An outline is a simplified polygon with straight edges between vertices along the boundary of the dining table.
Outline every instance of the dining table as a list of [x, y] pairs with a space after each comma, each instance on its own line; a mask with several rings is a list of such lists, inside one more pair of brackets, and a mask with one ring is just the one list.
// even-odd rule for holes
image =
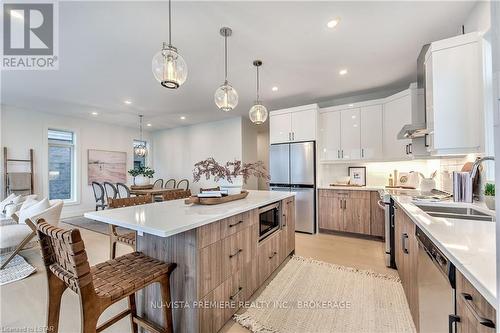
[[181, 190], [179, 189], [170, 188], [172, 189], [159, 188], [141, 189], [134, 189], [130, 188], [130, 194], [133, 195], [139, 196], [146, 195], [151, 195], [151, 198], [152, 202], [155, 202], [155, 198], [156, 196], [160, 196], [165, 193], [167, 193], [173, 191], [177, 191]]

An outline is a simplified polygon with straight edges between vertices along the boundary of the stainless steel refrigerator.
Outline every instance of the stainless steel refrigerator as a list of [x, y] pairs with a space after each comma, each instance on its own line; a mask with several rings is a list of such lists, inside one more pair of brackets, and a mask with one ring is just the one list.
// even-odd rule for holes
[[315, 233], [316, 205], [315, 142], [301, 142], [297, 143], [274, 144], [270, 146], [270, 177], [271, 175], [270, 187], [272, 191], [278, 191], [295, 192], [296, 232]]

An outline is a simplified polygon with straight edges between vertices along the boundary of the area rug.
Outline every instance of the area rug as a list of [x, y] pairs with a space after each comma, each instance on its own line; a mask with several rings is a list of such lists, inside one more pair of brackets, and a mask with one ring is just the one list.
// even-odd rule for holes
[[[83, 217], [75, 217], [71, 218], [67, 218], [61, 221], [68, 224], [81, 228], [107, 235], [109, 235], [109, 224], [104, 223]], [[130, 232], [130, 230], [121, 227], [117, 227], [117, 233], [123, 233]]]
[[[37, 270], [32, 266], [20, 255], [16, 255], [7, 265], [4, 269], [0, 270], [0, 286], [9, 283], [23, 279], [27, 277]], [[7, 258], [10, 254], [4, 254], [0, 256], [0, 262], [3, 263]]]
[[402, 286], [399, 278], [370, 271], [364, 271], [305, 258], [294, 255], [289, 261], [255, 300], [247, 305], [245, 312], [234, 316], [236, 321], [253, 332], [320, 333], [411, 333], [416, 332]]

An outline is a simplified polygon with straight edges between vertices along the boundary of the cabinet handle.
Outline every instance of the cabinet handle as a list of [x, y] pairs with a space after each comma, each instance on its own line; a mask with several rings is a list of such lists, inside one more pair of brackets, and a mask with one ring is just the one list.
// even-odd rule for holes
[[408, 155], [408, 145], [405, 146], [406, 155]]
[[286, 214], [283, 214], [283, 222], [282, 226], [285, 227], [286, 227]]
[[238, 291], [234, 294], [229, 297], [229, 298], [231, 301], [234, 300], [237, 295], [240, 294], [243, 289], [242, 287], [238, 287]]
[[343, 199], [340, 199], [340, 203], [339, 201], [340, 205], [340, 209], [344, 208], [343, 207]]
[[236, 256], [244, 250], [242, 249], [238, 249], [234, 254], [231, 254], [230, 253], [229, 258], [232, 258]]
[[343, 148], [341, 151], [341, 157], [343, 160], [344, 157]]
[[429, 144], [427, 138], [428, 140], [429, 135], [427, 134], [425, 134], [424, 137], [424, 145], [425, 147], [429, 147]]
[[412, 143], [411, 143], [408, 145], [409, 149], [408, 147], [409, 151], [409, 154], [412, 154]]
[[232, 224], [229, 225], [230, 228], [238, 225], [244, 222], [242, 221], [244, 220], [241, 220], [236, 223]]
[[362, 148], [361, 151], [361, 157], [364, 158], [364, 148]]
[[292, 132], [292, 140], [295, 140], [295, 134], [296, 133]]
[[289, 141], [291, 141], [291, 132], [289, 132]]
[[401, 240], [402, 244], [402, 249], [405, 254], [408, 254], [409, 252], [406, 246], [406, 240], [408, 239], [408, 235], [407, 233], [403, 233], [402, 236]]
[[271, 259], [277, 254], [276, 250], [274, 253], [273, 251], [273, 253], [270, 257], [269, 255], [269, 259]]
[[345, 199], [343, 200], [344, 204], [344, 209], [346, 209], [346, 200]]
[[484, 317], [480, 316], [475, 307], [473, 304], [473, 296], [467, 293], [461, 293], [461, 297], [469, 311], [473, 314], [474, 318], [482, 325], [491, 328], [495, 328], [495, 323], [491, 320]]
[[338, 150], [338, 159], [340, 159], [340, 150]]
[[460, 322], [460, 317], [455, 315], [449, 315], [449, 333], [453, 333], [456, 332], [456, 325], [453, 324], [455, 323]]

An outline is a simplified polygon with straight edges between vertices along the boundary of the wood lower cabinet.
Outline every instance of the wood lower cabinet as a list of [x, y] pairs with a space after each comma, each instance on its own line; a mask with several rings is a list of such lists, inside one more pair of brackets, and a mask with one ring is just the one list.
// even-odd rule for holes
[[378, 237], [385, 238], [385, 209], [379, 206], [379, 201], [381, 200], [379, 192], [373, 191], [370, 194], [370, 208], [371, 214], [370, 231], [370, 235]]
[[495, 309], [459, 271], [456, 272], [456, 297], [457, 315], [460, 320], [457, 324], [457, 333], [495, 333], [496, 317], [496, 313]]
[[395, 205], [395, 255], [396, 265], [409, 306], [413, 320], [418, 332], [419, 317], [418, 294], [418, 282], [417, 278], [418, 270], [418, 242], [416, 236], [416, 226], [413, 222], [404, 212], [401, 207]]
[[274, 234], [260, 243], [257, 248], [258, 256], [259, 286], [263, 283], [279, 265], [281, 261], [280, 248], [281, 243], [282, 231], [279, 231]]
[[290, 198], [282, 201], [282, 219], [283, 217], [282, 226], [282, 235], [280, 241], [280, 253], [281, 261], [285, 259], [295, 248], [295, 198]]
[[[371, 200], [371, 195], [370, 191], [356, 190], [337, 190], [321, 189], [319, 192], [319, 225], [320, 231], [333, 231], [353, 233], [367, 235], [372, 235], [371, 228], [372, 223]], [[381, 231], [377, 231], [377, 237]]]

